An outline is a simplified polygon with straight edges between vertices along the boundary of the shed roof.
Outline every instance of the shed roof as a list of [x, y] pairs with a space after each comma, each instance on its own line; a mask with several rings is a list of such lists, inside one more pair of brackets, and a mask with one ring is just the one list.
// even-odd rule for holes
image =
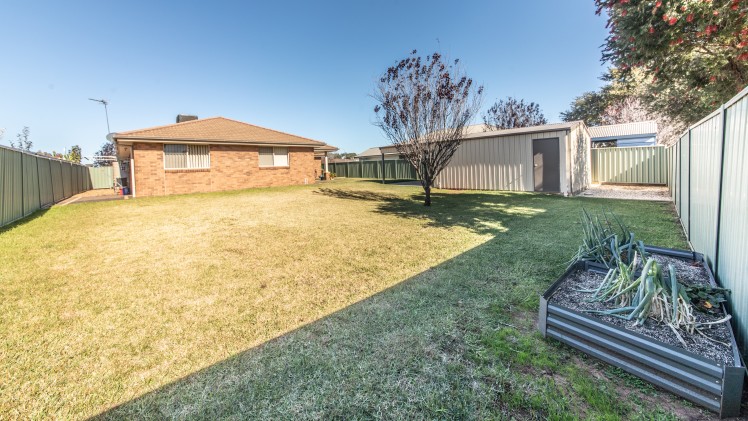
[[647, 121], [609, 125], [595, 126], [589, 128], [590, 136], [593, 141], [599, 139], [613, 139], [622, 137], [626, 137], [642, 135], [657, 135], [657, 123], [653, 120]]
[[228, 143], [236, 143], [303, 146], [320, 147], [329, 146], [323, 142], [270, 129], [222, 117], [208, 118], [130, 131], [116, 133], [112, 136], [116, 140], [179, 141], [201, 141], [215, 144]]
[[496, 130], [487, 129], [487, 126], [483, 124], [468, 126], [465, 139], [506, 136], [550, 131], [567, 130], [574, 128], [584, 122], [580, 121], [565, 122], [519, 128]]
[[[468, 140], [492, 137], [500, 137], [516, 135], [548, 132], [566, 130], [571, 130], [584, 123], [582, 120], [576, 121], [550, 124], [510, 129], [494, 130], [487, 129], [485, 124], [473, 125], [466, 127], [466, 134], [463, 140]], [[373, 149], [381, 149], [385, 154], [389, 154], [393, 153], [394, 146], [388, 145], [377, 148], [372, 148], [364, 152], [365, 153]]]

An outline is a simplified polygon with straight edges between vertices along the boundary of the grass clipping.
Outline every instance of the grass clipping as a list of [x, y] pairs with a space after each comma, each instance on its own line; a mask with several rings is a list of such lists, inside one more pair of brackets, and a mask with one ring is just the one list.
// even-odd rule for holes
[[694, 315], [694, 307], [685, 287], [677, 281], [676, 272], [672, 265], [668, 265], [667, 274], [663, 273], [661, 266], [651, 257], [647, 258], [640, 275], [635, 276], [638, 266], [642, 260], [637, 252], [629, 265], [619, 259], [617, 265], [610, 269], [597, 289], [582, 291], [593, 294], [589, 301], [612, 303], [619, 307], [609, 310], [588, 310], [588, 312], [623, 318], [628, 321], [635, 320], [637, 325], [642, 325], [649, 317], [669, 326], [682, 344], [687, 346], [680, 333], [699, 334], [722, 345], [729, 346], [710, 337], [703, 332], [702, 328], [712, 325], [727, 322], [731, 316], [727, 316], [719, 320], [711, 322], [699, 323]]

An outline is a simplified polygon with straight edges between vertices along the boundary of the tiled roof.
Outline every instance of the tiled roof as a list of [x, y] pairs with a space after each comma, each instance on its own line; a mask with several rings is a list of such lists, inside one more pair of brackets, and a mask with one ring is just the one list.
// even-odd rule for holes
[[339, 150], [340, 149], [334, 146], [330, 145], [329, 145], [325, 143], [321, 146], [315, 147], [315, 151], [328, 152], [334, 152]]
[[657, 135], [657, 124], [655, 120], [651, 120], [647, 121], [611, 125], [595, 126], [589, 127], [590, 137], [594, 140], [600, 138], [615, 138], [627, 136], [646, 135]]
[[198, 141], [220, 144], [225, 143], [271, 144], [284, 145], [293, 145], [321, 147], [327, 145], [322, 142], [274, 130], [261, 127], [222, 117], [213, 117], [156, 127], [117, 133], [113, 137], [117, 140], [137, 139], [142, 140]]

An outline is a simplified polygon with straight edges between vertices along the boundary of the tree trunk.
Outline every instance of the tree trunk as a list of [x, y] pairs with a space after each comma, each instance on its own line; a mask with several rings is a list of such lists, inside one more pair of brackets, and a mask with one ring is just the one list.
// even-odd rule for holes
[[426, 206], [430, 207], [431, 205], [431, 187], [430, 183], [427, 183], [424, 187], [425, 195], [425, 199], [424, 206]]

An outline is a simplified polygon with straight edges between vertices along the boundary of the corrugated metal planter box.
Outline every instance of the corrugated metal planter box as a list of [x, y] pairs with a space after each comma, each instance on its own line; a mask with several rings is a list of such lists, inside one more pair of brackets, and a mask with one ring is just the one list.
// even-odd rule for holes
[[[739, 416], [745, 372], [732, 330], [730, 332], [735, 365], [729, 366], [623, 328], [605, 322], [591, 315], [551, 303], [550, 299], [559, 286], [576, 270], [581, 269], [606, 273], [607, 269], [598, 265], [581, 262], [572, 267], [541, 296], [538, 327], [544, 337], [555, 339], [622, 369], [640, 378], [718, 413], [722, 417]], [[712, 284], [716, 285], [713, 275], [702, 255], [698, 253], [647, 246], [647, 250], [653, 253], [701, 262], [709, 274]]]

